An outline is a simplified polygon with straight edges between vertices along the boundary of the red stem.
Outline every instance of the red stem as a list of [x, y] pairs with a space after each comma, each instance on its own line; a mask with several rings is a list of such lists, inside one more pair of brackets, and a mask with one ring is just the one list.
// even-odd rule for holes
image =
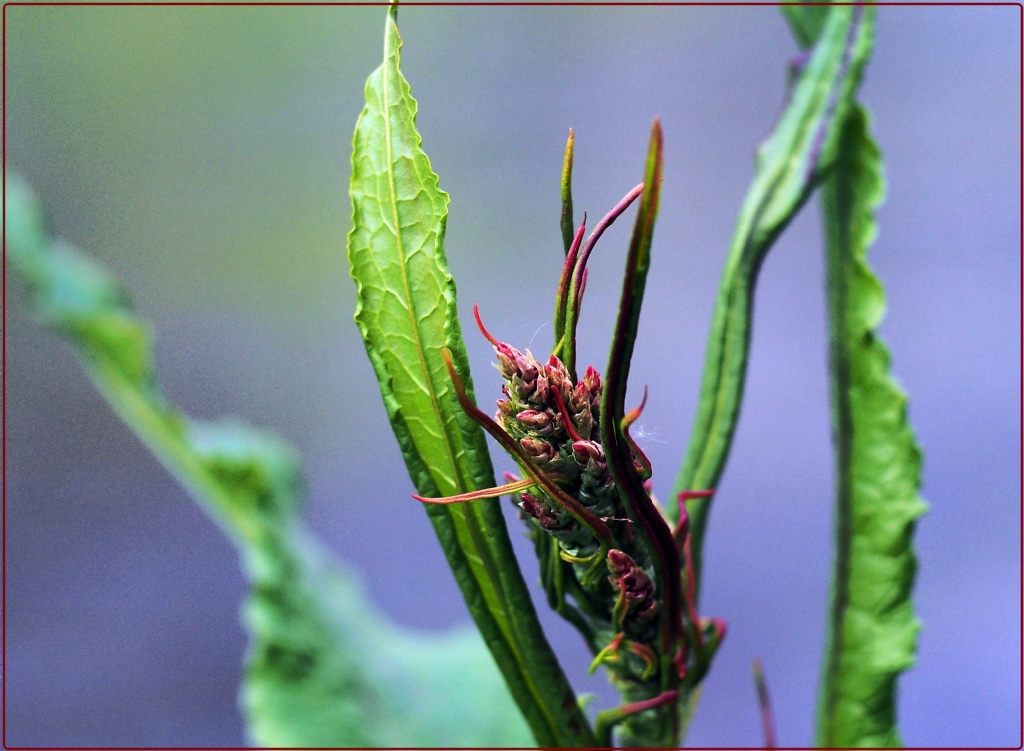
[[498, 340], [493, 336], [490, 333], [486, 328], [483, 323], [479, 313], [478, 305], [474, 303], [473, 308], [473, 312], [476, 323], [483, 336], [495, 347], [501, 347], [503, 343]]
[[561, 394], [557, 387], [551, 391], [555, 399], [556, 404], [562, 417], [567, 432], [573, 441], [583, 441], [576, 431]]
[[618, 710], [624, 715], [629, 715], [675, 702], [678, 696], [678, 691], [671, 690], [651, 699], [645, 700], [623, 705]]
[[447, 505], [455, 503], [466, 502], [507, 495], [528, 489], [536, 485], [536, 481], [531, 478], [519, 480], [504, 485], [441, 498], [430, 498], [412, 494], [413, 498], [424, 503]]

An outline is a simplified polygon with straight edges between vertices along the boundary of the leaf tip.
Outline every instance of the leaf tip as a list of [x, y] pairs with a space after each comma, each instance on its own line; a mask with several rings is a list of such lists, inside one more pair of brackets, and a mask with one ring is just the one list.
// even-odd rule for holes
[[773, 714], [768, 691], [767, 683], [762, 664], [759, 658], [755, 657], [752, 661], [752, 670], [762, 722], [765, 749], [772, 749], [776, 748]]
[[662, 177], [663, 147], [663, 134], [659, 118], [655, 117], [652, 126], [645, 182], [653, 195], [657, 196], [660, 190], [660, 184]]

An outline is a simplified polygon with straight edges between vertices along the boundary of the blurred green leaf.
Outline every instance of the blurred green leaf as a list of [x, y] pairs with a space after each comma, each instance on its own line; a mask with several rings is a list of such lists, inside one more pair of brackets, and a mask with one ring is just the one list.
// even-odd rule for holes
[[827, 645], [819, 699], [818, 744], [825, 747], [900, 746], [894, 701], [898, 674], [913, 665], [919, 624], [909, 599], [917, 567], [911, 540], [916, 520], [927, 508], [919, 496], [921, 454], [906, 417], [907, 398], [889, 375], [890, 354], [875, 332], [885, 312], [884, 290], [865, 260], [877, 231], [873, 213], [884, 197], [881, 153], [869, 133], [868, 114], [859, 106], [850, 111], [841, 133], [835, 170], [822, 189], [822, 207], [826, 237], [833, 417], [837, 474], [836, 548]]
[[75, 249], [46, 236], [38, 206], [28, 187], [15, 175], [6, 175], [5, 248], [12, 269], [25, 283], [36, 314], [73, 344], [93, 381], [112, 407], [233, 540], [239, 550], [251, 588], [243, 616], [251, 638], [241, 698], [253, 740], [263, 745], [292, 747], [397, 746], [488, 746], [529, 744], [530, 736], [477, 632], [464, 629], [437, 636], [401, 631], [377, 614], [348, 573], [313, 539], [298, 516], [297, 499], [302, 484], [297, 454], [279, 440], [237, 422], [199, 423], [189, 419], [165, 401], [154, 379], [151, 329], [132, 312], [123, 289], [102, 267]]
[[799, 5], [784, 3], [781, 7], [784, 16], [789, 24], [792, 33], [803, 50], [812, 46], [819, 38], [828, 20], [830, 8], [828, 4], [812, 5]]
[[[776, 128], [757, 150], [755, 177], [745, 199], [731, 243], [715, 305], [707, 347], [698, 409], [682, 468], [673, 491], [673, 496], [684, 490], [702, 490], [716, 487], [723, 471], [739, 416], [750, 344], [753, 297], [759, 270], [768, 250], [811, 195], [816, 185], [835, 162], [839, 127], [850, 108], [872, 45], [874, 8], [867, 6], [829, 6], [828, 18], [808, 59], [800, 65], [787, 106]], [[691, 500], [689, 507], [694, 561], [699, 580], [704, 536], [711, 498]], [[675, 520], [675, 504], [666, 504]]]
[[[353, 204], [353, 228], [349, 236], [349, 259], [359, 295], [355, 317], [378, 379], [387, 412], [415, 486], [423, 497], [449, 496], [496, 485], [483, 431], [469, 419], [458, 403], [442, 354], [446, 347], [470, 396], [472, 383], [458, 319], [455, 287], [443, 250], [448, 197], [439, 187], [415, 126], [417, 105], [399, 68], [401, 41], [396, 23], [397, 7], [392, 5], [386, 24], [383, 64], [368, 78], [365, 107], [358, 121], [354, 137], [350, 191]], [[543, 633], [511, 546], [497, 499], [450, 505], [428, 505], [426, 509], [472, 614], [539, 744], [546, 746], [594, 745], [593, 734]]]

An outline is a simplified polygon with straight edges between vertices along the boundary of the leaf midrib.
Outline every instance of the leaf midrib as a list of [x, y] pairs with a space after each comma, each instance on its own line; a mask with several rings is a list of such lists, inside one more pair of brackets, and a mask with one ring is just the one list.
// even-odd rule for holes
[[443, 442], [455, 480], [460, 486], [459, 490], [466, 490], [455, 456], [447, 424], [442, 416], [432, 377], [424, 354], [421, 335], [416, 318], [414, 304], [408, 278], [407, 262], [402, 239], [393, 162], [392, 135], [390, 119], [390, 100], [389, 71], [386, 65], [383, 71], [384, 119], [388, 180], [394, 226], [394, 233], [399, 259], [399, 264], [410, 323], [414, 338], [416, 352], [425, 380], [425, 387], [436, 419], [444, 437]]

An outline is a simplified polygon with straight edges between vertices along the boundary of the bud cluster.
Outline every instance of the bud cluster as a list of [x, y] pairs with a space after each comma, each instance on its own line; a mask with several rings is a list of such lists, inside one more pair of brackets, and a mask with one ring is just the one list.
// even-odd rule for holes
[[[542, 472], [559, 477], [563, 488], [597, 516], [604, 518], [622, 517], [619, 498], [605, 461], [604, 451], [600, 443], [598, 419], [602, 389], [601, 375], [590, 366], [575, 387], [564, 364], [553, 354], [545, 365], [535, 360], [529, 350], [524, 354], [507, 344], [500, 343], [494, 346], [505, 383], [502, 388], [505, 398], [498, 401], [497, 421], [522, 447]], [[567, 512], [539, 490], [537, 494], [521, 493], [519, 506], [541, 527], [555, 535], [570, 555], [585, 557], [598, 548], [594, 537]]]
[[651, 623], [658, 611], [658, 603], [655, 597], [654, 585], [647, 573], [627, 553], [613, 548], [608, 554], [609, 581], [619, 598], [621, 613], [615, 613], [622, 621], [618, 624], [628, 638], [643, 639], [649, 637]]
[[[588, 598], [591, 616], [604, 609], [594, 624], [602, 634], [608, 634], [612, 641], [600, 653], [594, 664], [603, 662], [621, 679], [645, 681], [656, 662], [648, 645], [654, 642], [660, 609], [647, 550], [634, 542], [634, 534], [608, 466], [599, 426], [603, 379], [596, 369], [589, 366], [576, 384], [560, 358], [552, 354], [545, 364], [536, 360], [528, 350], [524, 353], [487, 335], [495, 350], [504, 382], [495, 421], [519, 445], [537, 468], [611, 528], [614, 542], [603, 560], [611, 576], [598, 578], [574, 596]], [[523, 518], [556, 538], [565, 556], [572, 561], [581, 585], [593, 565], [583, 562], [599, 551], [600, 544], [594, 533], [540, 486], [513, 495]], [[632, 458], [639, 472], [643, 468], [638, 456]]]
[[[685, 507], [681, 523], [672, 527], [650, 492], [651, 462], [628, 433], [646, 405], [647, 388], [639, 405], [626, 413], [623, 400], [647, 269], [643, 249], [649, 246], [661, 174], [661, 137], [657, 124], [652, 135], [646, 178], [603, 218], [583, 246], [586, 218], [574, 235], [569, 187], [572, 141], [571, 132], [564, 175], [562, 228], [566, 254], [555, 298], [554, 325], [555, 352], [544, 363], [489, 334], [475, 305], [473, 314], [483, 336], [493, 345], [504, 382], [494, 420], [481, 411], [463, 390], [450, 358], [445, 359], [463, 407], [521, 465], [523, 480], [506, 473], [507, 484], [435, 501], [452, 503], [511, 495], [528, 524], [540, 563], [541, 581], [551, 607], [580, 630], [595, 655], [590, 672], [603, 664], [628, 703], [597, 717], [605, 745], [611, 745], [611, 726], [622, 721], [629, 725], [629, 738], [678, 739], [678, 697], [684, 681], [697, 685], [724, 630], [700, 617], [696, 609], [696, 579]], [[591, 366], [577, 381], [576, 333], [590, 254], [604, 230], [643, 194], [627, 262], [627, 272], [609, 361], [608, 382]], [[712, 491], [692, 491], [679, 497], [706, 497]]]

